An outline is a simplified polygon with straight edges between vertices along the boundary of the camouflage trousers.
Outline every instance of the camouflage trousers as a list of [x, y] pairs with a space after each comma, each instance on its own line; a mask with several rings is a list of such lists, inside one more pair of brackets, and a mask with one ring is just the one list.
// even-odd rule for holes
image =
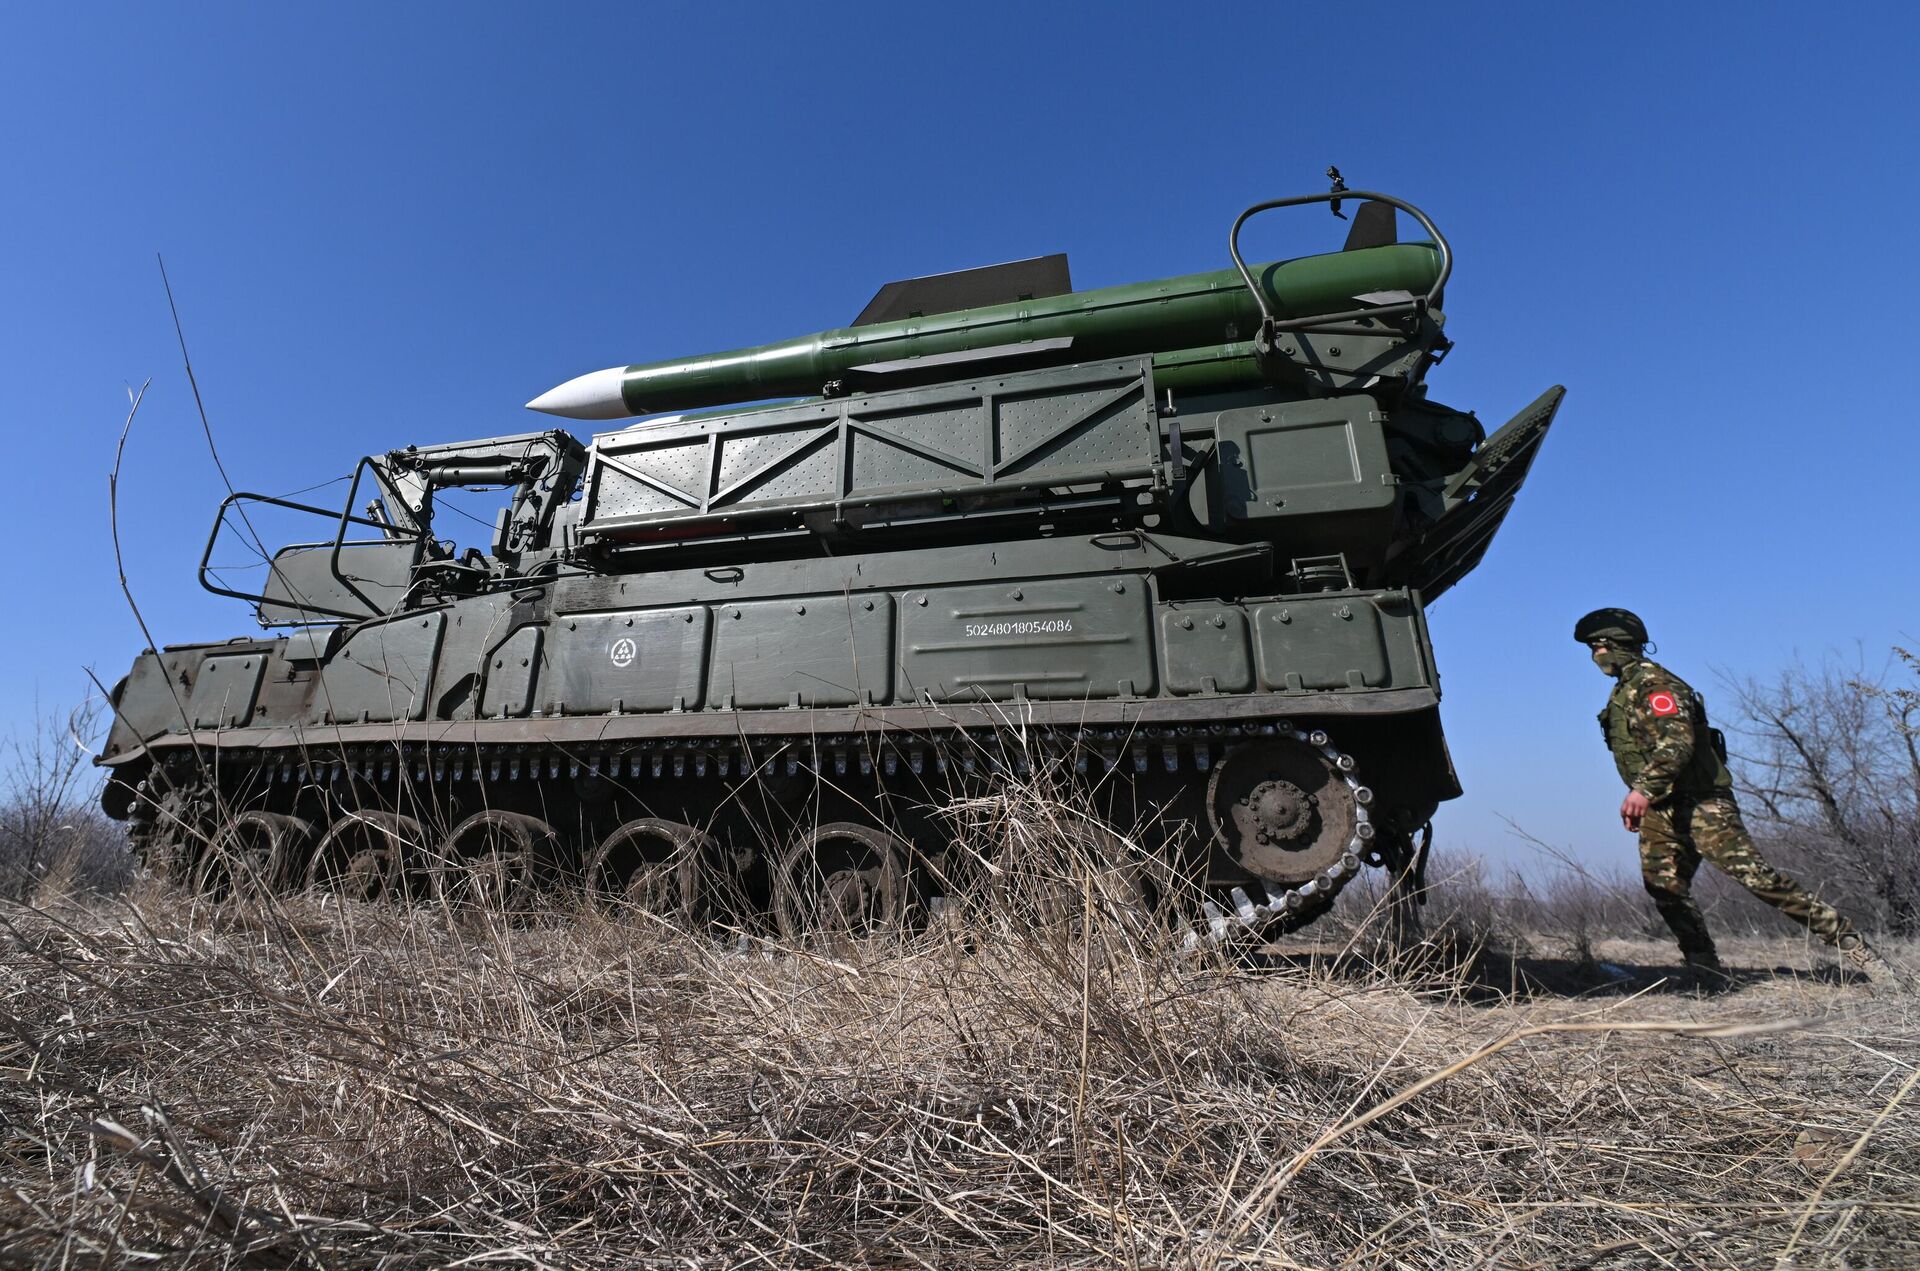
[[1758, 898], [1785, 914], [1831, 945], [1853, 930], [1844, 917], [1763, 859], [1744, 826], [1737, 805], [1730, 795], [1696, 798], [1677, 796], [1663, 805], [1650, 808], [1642, 820], [1639, 841], [1643, 883], [1687, 958], [1712, 960], [1716, 953], [1702, 913], [1691, 897], [1691, 882], [1703, 859], [1719, 867]]

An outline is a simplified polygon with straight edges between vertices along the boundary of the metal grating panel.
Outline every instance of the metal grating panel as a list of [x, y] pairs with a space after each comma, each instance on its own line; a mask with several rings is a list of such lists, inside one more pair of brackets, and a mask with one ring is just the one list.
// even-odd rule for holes
[[1000, 400], [998, 437], [1002, 470], [1010, 472], [1051, 471], [1088, 477], [1124, 464], [1146, 443], [1151, 444], [1157, 425], [1140, 396], [1147, 386], [1130, 382], [1115, 388], [1111, 383], [1071, 395], [1029, 396]]
[[793, 519], [808, 510], [894, 503], [936, 494], [948, 498], [1027, 488], [1039, 490], [1098, 482], [1153, 489], [1163, 456], [1149, 359], [1138, 357], [627, 429], [596, 437], [587, 482], [583, 538], [614, 538], [667, 525], [723, 519], [751, 530], [756, 517]]

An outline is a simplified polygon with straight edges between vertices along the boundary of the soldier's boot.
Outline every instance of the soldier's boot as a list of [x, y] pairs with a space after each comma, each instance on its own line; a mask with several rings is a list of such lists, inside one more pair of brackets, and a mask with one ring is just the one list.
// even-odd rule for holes
[[1710, 947], [1705, 950], [1683, 950], [1685, 965], [1683, 986], [1699, 993], [1713, 995], [1729, 991], [1733, 986], [1732, 977], [1718, 958], [1716, 952]]
[[1873, 984], [1880, 987], [1904, 988], [1909, 986], [1909, 978], [1879, 953], [1857, 932], [1847, 931], [1834, 942], [1845, 964]]

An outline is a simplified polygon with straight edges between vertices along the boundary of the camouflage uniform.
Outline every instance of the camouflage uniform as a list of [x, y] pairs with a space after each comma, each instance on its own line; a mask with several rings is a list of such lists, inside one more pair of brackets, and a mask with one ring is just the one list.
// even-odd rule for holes
[[1650, 805], [1640, 824], [1639, 839], [1643, 882], [1689, 962], [1717, 966], [1717, 956], [1701, 912], [1690, 896], [1690, 883], [1703, 858], [1714, 863], [1758, 897], [1833, 945], [1854, 932], [1844, 917], [1767, 863], [1760, 855], [1743, 824], [1733, 796], [1733, 781], [1715, 743], [1700, 696], [1674, 674], [1644, 657], [1629, 654], [1599, 721], [1623, 782], [1647, 796]]

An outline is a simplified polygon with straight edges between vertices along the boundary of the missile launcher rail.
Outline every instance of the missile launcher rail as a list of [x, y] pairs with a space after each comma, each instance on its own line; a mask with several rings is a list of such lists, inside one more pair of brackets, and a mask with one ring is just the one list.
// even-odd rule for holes
[[[1234, 224], [1227, 272], [1085, 293], [1001, 296], [1054, 270], [1016, 266], [889, 286], [870, 310], [909, 314], [761, 349], [594, 373], [529, 404], [582, 417], [721, 405], [709, 414], [649, 420], [580, 441], [558, 429], [365, 457], [339, 510], [240, 493], [222, 504], [201, 565], [204, 586], [253, 603], [268, 636], [144, 652], [114, 692], [105, 805], [152, 858], [172, 861], [206, 887], [332, 885], [360, 895], [514, 893], [563, 881], [693, 920], [777, 926], [788, 934], [916, 921], [963, 881], [942, 807], [989, 781], [1068, 773], [1115, 827], [1112, 851], [1139, 856], [1141, 906], [1197, 891], [1189, 942], [1271, 935], [1309, 922], [1366, 863], [1417, 876], [1422, 826], [1459, 788], [1447, 755], [1424, 607], [1476, 565], [1516, 495], [1563, 393], [1553, 388], [1489, 438], [1474, 417], [1427, 399], [1422, 377], [1447, 349], [1438, 305], [1453, 262], [1439, 230], [1407, 203], [1346, 190], [1254, 206]], [[1247, 217], [1279, 206], [1364, 200], [1345, 251], [1249, 268], [1238, 244]], [[210, 561], [249, 506], [318, 518], [321, 531], [275, 553], [258, 591], [226, 586]], [[456, 551], [433, 532], [436, 491], [509, 490], [487, 550]], [[1417, 219], [1431, 242], [1392, 243], [1393, 208]], [[914, 307], [934, 295], [977, 303], [927, 317]]]

